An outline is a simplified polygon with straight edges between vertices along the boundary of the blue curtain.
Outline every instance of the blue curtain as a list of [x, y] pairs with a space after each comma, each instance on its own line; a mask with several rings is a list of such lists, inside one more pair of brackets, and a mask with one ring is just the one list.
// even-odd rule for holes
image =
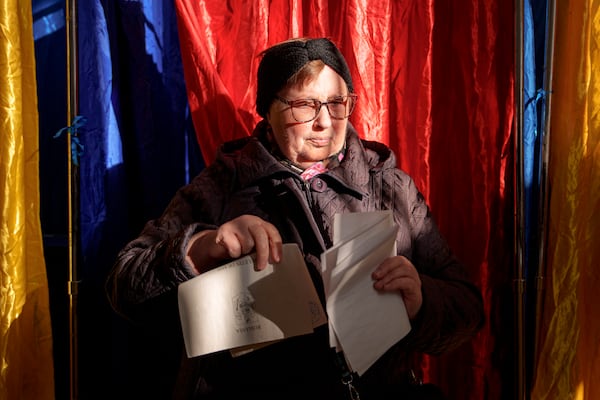
[[527, 377], [526, 381], [529, 386], [532, 379], [534, 356], [536, 293], [535, 287], [538, 270], [539, 256], [538, 252], [541, 241], [539, 226], [543, 211], [540, 207], [542, 199], [542, 182], [543, 178], [541, 169], [545, 121], [544, 108], [547, 95], [544, 88], [547, 32], [547, 0], [524, 0], [523, 16], [523, 132], [522, 142], [523, 166], [524, 226], [524, 276], [526, 284], [525, 307], [525, 361]]
[[[109, 308], [104, 291], [104, 280], [120, 248], [137, 235], [147, 220], [158, 217], [176, 190], [185, 183], [203, 167], [188, 111], [174, 7], [171, 1], [78, 1], [78, 62], [79, 114], [86, 121], [78, 132], [83, 151], [79, 160], [79, 216], [81, 255], [78, 261], [81, 284], [79, 292], [79, 377], [81, 398], [114, 398], [116, 392], [130, 398], [168, 398], [156, 390], [170, 385], [160, 384], [173, 377], [161, 373], [161, 365], [177, 362], [180, 344], [174, 343], [164, 349], [164, 357], [152, 358], [144, 354], [149, 346], [161, 349], [160, 338], [144, 336], [141, 330], [117, 318]], [[132, 386], [148, 387], [148, 393], [127, 393]], [[104, 397], [98, 394], [107, 391]]]

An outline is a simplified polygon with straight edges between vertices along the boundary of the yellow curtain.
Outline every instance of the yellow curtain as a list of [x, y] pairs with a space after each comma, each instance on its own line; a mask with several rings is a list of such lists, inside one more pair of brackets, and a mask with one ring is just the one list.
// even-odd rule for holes
[[550, 190], [547, 274], [542, 333], [537, 369], [531, 396], [531, 400], [595, 400], [600, 399], [600, 321], [598, 307], [600, 303], [600, 9], [600, 0], [556, 1], [556, 37], [551, 119], [549, 176]]
[[13, 0], [0, 0], [0, 399], [54, 399], [54, 374], [48, 288], [43, 251], [39, 207], [39, 157], [37, 97], [31, 1]]

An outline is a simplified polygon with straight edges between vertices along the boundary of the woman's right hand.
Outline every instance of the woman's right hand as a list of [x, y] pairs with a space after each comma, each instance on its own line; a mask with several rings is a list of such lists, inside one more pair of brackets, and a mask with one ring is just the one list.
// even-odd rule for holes
[[200, 232], [193, 236], [188, 246], [187, 259], [198, 273], [205, 272], [225, 260], [238, 258], [254, 251], [256, 252], [256, 270], [263, 270], [269, 262], [276, 263], [280, 261], [282, 250], [282, 240], [278, 230], [275, 226], [259, 217], [251, 215], [243, 215], [221, 225], [217, 230], [209, 230]]

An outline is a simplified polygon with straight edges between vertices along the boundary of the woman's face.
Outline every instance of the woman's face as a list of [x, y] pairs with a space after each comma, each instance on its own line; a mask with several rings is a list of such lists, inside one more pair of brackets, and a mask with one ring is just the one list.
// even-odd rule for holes
[[[348, 119], [332, 119], [327, 106], [323, 105], [315, 119], [309, 122], [299, 123], [293, 118], [291, 106], [275, 98], [267, 115], [267, 119], [272, 129], [274, 138], [281, 152], [293, 163], [303, 168], [307, 168], [316, 162], [323, 160], [340, 151], [344, 144]], [[284, 88], [277, 94], [288, 102], [302, 99], [312, 99], [326, 102], [341, 96], [348, 94], [346, 83], [331, 67], [325, 66], [315, 79], [302, 85]]]

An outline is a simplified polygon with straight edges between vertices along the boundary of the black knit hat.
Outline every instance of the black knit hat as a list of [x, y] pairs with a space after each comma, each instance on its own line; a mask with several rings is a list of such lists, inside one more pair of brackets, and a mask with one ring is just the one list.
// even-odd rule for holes
[[287, 41], [275, 45], [264, 51], [259, 65], [257, 75], [257, 89], [256, 110], [260, 116], [265, 117], [272, 102], [277, 92], [283, 88], [290, 77], [291, 77], [310, 61], [315, 60], [321, 60], [339, 74], [347, 84], [349, 92], [354, 92], [350, 72], [346, 62], [340, 51], [329, 39], [323, 38], [318, 39], [298, 40]]

